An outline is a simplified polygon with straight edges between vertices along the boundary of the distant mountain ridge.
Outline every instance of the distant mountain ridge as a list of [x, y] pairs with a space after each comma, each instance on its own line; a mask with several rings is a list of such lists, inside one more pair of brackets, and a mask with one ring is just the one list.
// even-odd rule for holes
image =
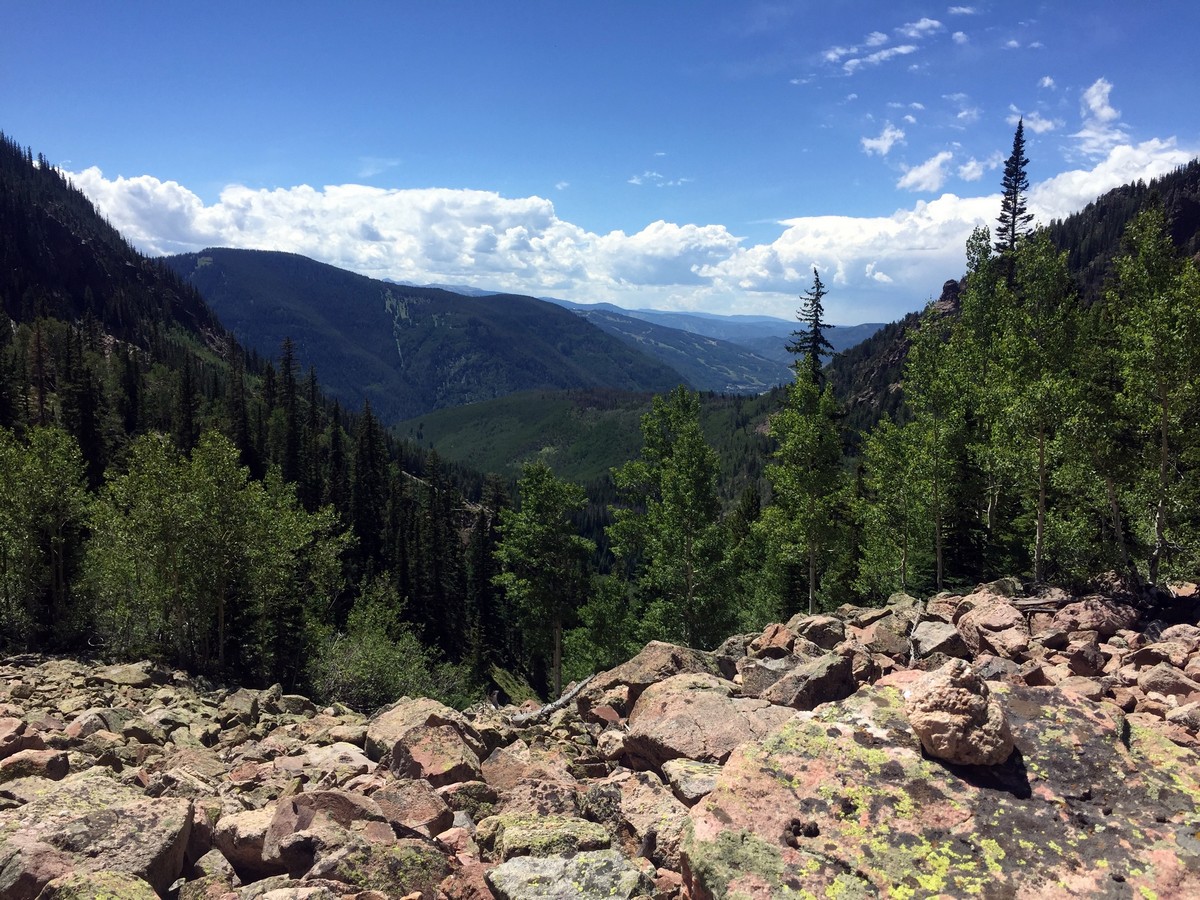
[[501, 294], [476, 299], [436, 288], [413, 287], [375, 280], [294, 254], [267, 251], [214, 249], [165, 258], [165, 263], [202, 294], [221, 319], [244, 343], [266, 356], [276, 355], [285, 336], [292, 339], [300, 366], [314, 366], [331, 394], [353, 409], [368, 400], [384, 422], [391, 423], [436, 409], [500, 397], [521, 390], [602, 388], [658, 392], [670, 389], [685, 380], [675, 370], [633, 349], [566, 310], [533, 298]]

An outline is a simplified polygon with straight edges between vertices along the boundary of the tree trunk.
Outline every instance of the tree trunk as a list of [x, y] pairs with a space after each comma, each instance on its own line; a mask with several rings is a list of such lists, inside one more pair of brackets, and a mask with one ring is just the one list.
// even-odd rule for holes
[[561, 696], [562, 690], [562, 645], [563, 631], [561, 614], [556, 613], [553, 622], [553, 649], [552, 672], [554, 692], [555, 697]]
[[1149, 562], [1148, 580], [1152, 585], [1158, 582], [1161, 561], [1165, 547], [1166, 511], [1166, 497], [1169, 472], [1169, 445], [1168, 441], [1169, 403], [1165, 393], [1161, 396], [1160, 409], [1160, 453], [1159, 484], [1154, 526], [1155, 534], [1154, 545]]
[[1112, 523], [1114, 530], [1114, 535], [1123, 571], [1136, 577], [1137, 573], [1131, 565], [1124, 535], [1123, 524], [1120, 506], [1112, 476], [1106, 475], [1105, 480], [1106, 492], [1112, 518]]
[[816, 567], [816, 548], [815, 543], [810, 543], [809, 548], [809, 595], [808, 614], [812, 616], [815, 612], [815, 589]]
[[1045, 424], [1039, 424], [1038, 433], [1038, 470], [1039, 490], [1035, 541], [1034, 578], [1035, 584], [1041, 584], [1044, 574], [1044, 551], [1046, 508], [1046, 482], [1047, 478], [1045, 456]]

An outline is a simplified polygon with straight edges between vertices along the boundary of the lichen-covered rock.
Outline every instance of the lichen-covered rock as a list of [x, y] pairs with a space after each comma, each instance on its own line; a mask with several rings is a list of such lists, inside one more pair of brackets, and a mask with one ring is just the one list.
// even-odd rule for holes
[[609, 848], [611, 840], [608, 831], [603, 825], [575, 817], [550, 815], [546, 816], [501, 813], [484, 819], [477, 827], [476, 840], [480, 848], [494, 859], [501, 861], [517, 856], [533, 856], [546, 857]]
[[631, 858], [643, 855], [658, 865], [678, 870], [680, 838], [687, 812], [685, 807], [655, 773], [620, 771], [591, 785], [581, 799], [582, 810], [588, 818], [608, 826], [615, 845]]
[[963, 661], [955, 660], [915, 681], [905, 693], [905, 713], [914, 732], [927, 752], [936, 758], [962, 765], [998, 765], [1012, 754], [1013, 742], [1004, 708], [991, 694], [986, 683]]
[[683, 759], [666, 761], [662, 767], [663, 776], [670, 785], [676, 797], [688, 807], [692, 806], [715, 788], [717, 778], [721, 767], [715, 764]]
[[[74, 871], [89, 872], [108, 870], [129, 874], [145, 880], [162, 895], [181, 873], [192, 825], [194, 811], [191, 801], [169, 798], [149, 799], [104, 775], [102, 769], [81, 773], [54, 785], [20, 807], [0, 813], [0, 858], [8, 861], [1, 864], [0, 883], [10, 880], [27, 883], [31, 880], [31, 861], [48, 859], [36, 845], [52, 847], [70, 860]], [[35, 869], [51, 876], [41, 886], [63, 873], [37, 863]], [[13, 873], [18, 866], [26, 867], [23, 875]]]
[[129, 873], [102, 871], [88, 873], [74, 872], [50, 881], [38, 896], [38, 900], [156, 900], [159, 896], [147, 882]]
[[652, 891], [654, 886], [642, 872], [614, 850], [575, 853], [572, 857], [522, 858], [511, 859], [487, 873], [487, 882], [499, 900], [627, 900]]
[[1027, 897], [1200, 895], [1200, 844], [1193, 836], [1199, 825], [1200, 771], [1194, 754], [1175, 746], [1153, 730], [1132, 724], [1128, 733], [1108, 708], [1055, 690], [995, 685], [1009, 712], [1017, 753], [1001, 767], [950, 769], [924, 755], [903, 714], [903, 697], [897, 687], [865, 687], [849, 699], [794, 718], [763, 740], [743, 745], [729, 757], [714, 791], [692, 809], [683, 851], [683, 881], [692, 898], [787, 896], [787, 887], [817, 896], [962, 896]]

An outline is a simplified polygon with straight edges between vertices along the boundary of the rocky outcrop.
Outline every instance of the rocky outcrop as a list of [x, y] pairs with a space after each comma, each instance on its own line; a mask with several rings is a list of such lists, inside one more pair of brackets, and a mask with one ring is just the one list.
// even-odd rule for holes
[[654, 642], [624, 665], [594, 677], [573, 700], [533, 718], [485, 706], [461, 713], [428, 699], [404, 698], [370, 718], [271, 689], [223, 690], [147, 663], [101, 666], [28, 656], [0, 663], [0, 898], [178, 897], [182, 900], [338, 900], [622, 897], [659, 900], [787, 896], [1200, 896], [1200, 774], [1196, 754], [1200, 712], [1200, 626], [1142, 620], [1126, 595], [1074, 597], [1049, 589], [1027, 597], [1011, 578], [962, 594], [940, 594], [927, 602], [899, 593], [879, 607], [842, 606], [833, 614], [794, 617], [706, 652]]

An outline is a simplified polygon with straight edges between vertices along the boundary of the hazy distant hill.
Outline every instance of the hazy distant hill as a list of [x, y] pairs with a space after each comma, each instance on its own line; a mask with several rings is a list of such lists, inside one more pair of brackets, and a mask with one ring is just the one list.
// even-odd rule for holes
[[697, 389], [721, 393], [758, 394], [776, 385], [790, 382], [792, 374], [787, 362], [764, 358], [741, 345], [673, 327], [660, 325], [643, 316], [635, 316], [608, 304], [593, 305], [563, 304], [598, 327], [667, 364], [683, 375]]
[[637, 351], [564, 309], [533, 298], [502, 294], [473, 298], [434, 288], [411, 287], [374, 280], [294, 254], [246, 250], [214, 249], [167, 258], [165, 262], [201, 293], [223, 321], [246, 344], [264, 355], [276, 356], [284, 337], [292, 337], [300, 367], [314, 366], [331, 394], [353, 409], [367, 398], [383, 420], [389, 423], [433, 410], [498, 397], [520, 390], [601, 387], [635, 391], [665, 391], [684, 381], [676, 371]]
[[[797, 325], [797, 321], [757, 315], [732, 315], [640, 309], [627, 310], [608, 303], [584, 304], [553, 298], [545, 298], [582, 314], [599, 317], [601, 313], [617, 315], [719, 341], [726, 345], [735, 345], [753, 356], [786, 367], [794, 360], [786, 348]], [[835, 351], [840, 352], [856, 345], [869, 337], [882, 327], [882, 322], [830, 328], [828, 334]]]

